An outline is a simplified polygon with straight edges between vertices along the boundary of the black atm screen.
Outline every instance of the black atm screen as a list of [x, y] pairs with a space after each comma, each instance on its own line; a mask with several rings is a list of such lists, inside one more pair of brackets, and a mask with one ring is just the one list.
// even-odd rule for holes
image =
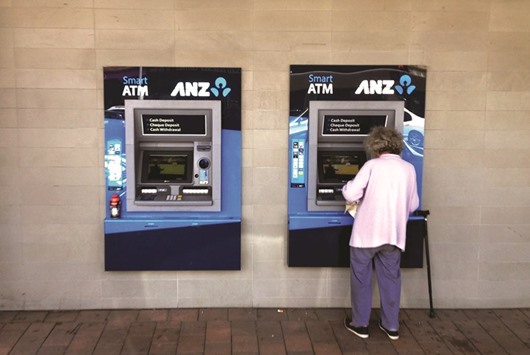
[[190, 183], [192, 179], [192, 160], [193, 152], [179, 151], [144, 151], [143, 155], [141, 179], [142, 183], [159, 183], [182, 182], [186, 182]]
[[206, 135], [206, 115], [194, 115], [186, 114], [188, 115], [176, 114], [142, 114], [143, 135], [181, 135], [204, 136]]
[[322, 132], [322, 136], [347, 135], [353, 136], [358, 135], [368, 135], [373, 127], [378, 126], [386, 126], [387, 120], [387, 115], [325, 115], [323, 119]]
[[353, 152], [343, 151], [320, 151], [318, 154], [318, 169], [319, 183], [345, 183], [354, 178], [366, 160], [366, 156], [364, 152], [360, 151]]

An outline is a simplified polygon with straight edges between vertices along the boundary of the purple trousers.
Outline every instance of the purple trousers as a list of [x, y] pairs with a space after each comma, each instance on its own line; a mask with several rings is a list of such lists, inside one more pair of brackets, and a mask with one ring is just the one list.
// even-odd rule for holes
[[375, 268], [380, 296], [381, 318], [382, 324], [386, 329], [396, 331], [399, 329], [399, 313], [401, 286], [401, 275], [400, 268], [401, 250], [395, 246], [387, 244], [376, 248], [358, 248], [350, 247], [350, 266], [351, 288], [352, 318], [352, 325], [356, 327], [361, 327], [368, 326], [370, 318], [372, 303], [372, 279], [373, 265]]

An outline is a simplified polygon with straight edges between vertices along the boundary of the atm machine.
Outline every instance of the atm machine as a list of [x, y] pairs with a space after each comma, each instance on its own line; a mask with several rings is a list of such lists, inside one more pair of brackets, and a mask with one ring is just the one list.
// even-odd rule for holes
[[[104, 222], [105, 244], [105, 271], [186, 270], [241, 270], [241, 71], [237, 68], [169, 68], [147, 67], [104, 67], [105, 86], [105, 137], [106, 217]], [[133, 96], [131, 84], [141, 84], [141, 88], [136, 87]]]
[[[342, 195], [342, 188], [349, 180], [353, 179], [366, 161], [372, 158], [365, 150], [364, 141], [374, 126], [392, 127], [403, 133], [405, 149], [402, 157], [415, 166], [418, 179], [418, 190], [421, 198], [421, 185], [423, 161], [423, 121], [425, 93], [425, 69], [417, 67], [393, 66], [337, 66], [291, 65], [291, 88], [289, 129], [288, 228], [288, 266], [293, 267], [349, 267], [349, 240], [354, 220], [345, 210], [345, 201]], [[416, 121], [422, 125], [411, 134], [410, 112], [415, 112]]]

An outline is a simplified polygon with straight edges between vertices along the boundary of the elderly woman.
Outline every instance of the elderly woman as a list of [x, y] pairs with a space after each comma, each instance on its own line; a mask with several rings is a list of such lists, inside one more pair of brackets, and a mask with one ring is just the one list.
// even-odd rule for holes
[[350, 331], [362, 338], [369, 337], [368, 326], [371, 312], [372, 290], [372, 270], [374, 264], [379, 289], [381, 304], [381, 319], [378, 326], [391, 340], [399, 339], [399, 311], [401, 287], [400, 261], [402, 252], [405, 248], [406, 234], [406, 226], [409, 214], [419, 207], [419, 198], [417, 192], [415, 168], [400, 157], [403, 147], [403, 139], [401, 134], [393, 129], [385, 127], [375, 127], [365, 141], [366, 149], [374, 158], [366, 162], [354, 179], [350, 181], [343, 187], [342, 192], [347, 204], [362, 201], [357, 210], [350, 240], [350, 262], [352, 319], [345, 319], [344, 325]]

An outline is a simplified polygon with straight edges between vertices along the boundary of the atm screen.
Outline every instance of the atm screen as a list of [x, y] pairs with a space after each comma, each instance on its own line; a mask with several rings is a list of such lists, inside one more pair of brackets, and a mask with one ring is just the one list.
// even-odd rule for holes
[[323, 116], [322, 129], [322, 136], [334, 136], [341, 135], [354, 136], [358, 135], [363, 136], [367, 136], [372, 128], [376, 126], [387, 126], [388, 116], [383, 114], [353, 114], [345, 115], [326, 114]]
[[364, 152], [360, 151], [351, 152], [345, 151], [318, 151], [318, 169], [319, 183], [345, 183], [354, 178], [366, 160], [366, 156]]
[[141, 114], [142, 122], [143, 135], [159, 135], [206, 136], [207, 132], [207, 119], [205, 115], [197, 114], [178, 114], [168, 113], [164, 114], [158, 113], [156, 114], [145, 113]]
[[181, 151], [144, 151], [142, 157], [142, 164], [141, 183], [165, 183], [178, 182], [191, 183], [192, 179], [192, 173], [193, 169], [192, 164], [192, 160], [193, 152]]

